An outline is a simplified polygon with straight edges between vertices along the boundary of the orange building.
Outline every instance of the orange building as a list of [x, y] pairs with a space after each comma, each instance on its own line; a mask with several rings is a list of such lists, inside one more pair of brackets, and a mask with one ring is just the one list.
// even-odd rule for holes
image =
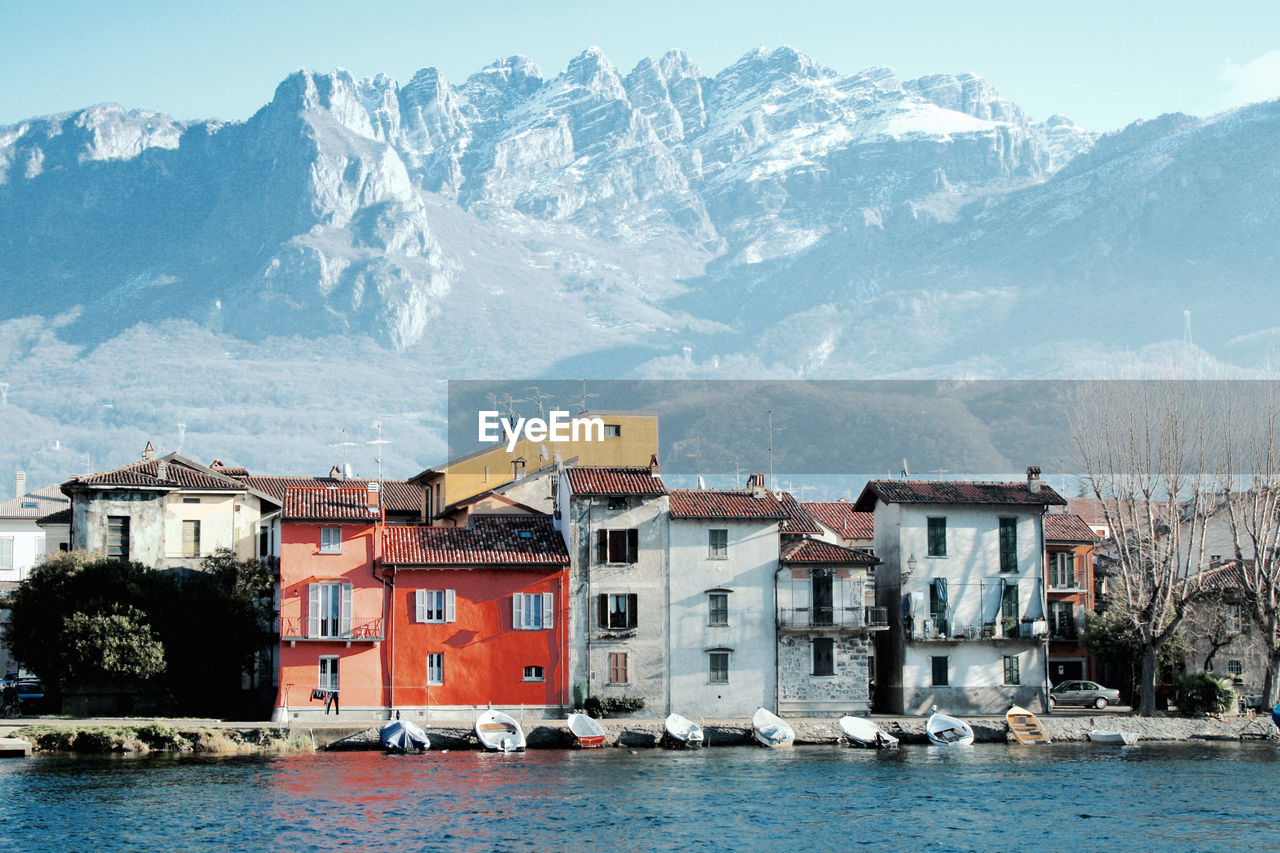
[[569, 705], [568, 666], [568, 556], [562, 536], [543, 515], [476, 515], [462, 528], [390, 526], [384, 531], [383, 564], [392, 582], [388, 629], [392, 647], [389, 706], [410, 716], [425, 717], [428, 711], [468, 711], [489, 706], [543, 713], [561, 711]]
[[1079, 643], [1079, 632], [1086, 614], [1095, 611], [1093, 571], [1093, 551], [1098, 539], [1090, 525], [1079, 515], [1064, 512], [1046, 514], [1044, 519], [1047, 613], [1049, 636], [1048, 660], [1050, 683], [1056, 684], [1066, 680], [1091, 678], [1095, 676], [1088, 654]]
[[274, 717], [279, 721], [335, 714], [366, 718], [383, 714], [388, 706], [388, 683], [385, 677], [386, 629], [384, 583], [378, 571], [383, 517], [378, 483], [370, 482], [363, 487], [288, 487], [284, 494], [280, 525], [279, 684]]

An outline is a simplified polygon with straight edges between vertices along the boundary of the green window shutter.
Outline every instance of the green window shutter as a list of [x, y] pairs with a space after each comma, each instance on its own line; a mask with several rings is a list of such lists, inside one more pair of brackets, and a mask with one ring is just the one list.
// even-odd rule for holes
[[1018, 568], [1017, 551], [1017, 518], [999, 518], [999, 539], [1000, 571], [1007, 573], [1017, 572]]
[[928, 556], [946, 556], [947, 552], [946, 531], [946, 517], [929, 517], [927, 521], [928, 527]]
[[1001, 617], [1005, 624], [1006, 634], [1010, 629], [1010, 623], [1014, 624], [1013, 630], [1016, 630], [1016, 624], [1019, 619], [1018, 587], [1016, 583], [1006, 583], [1002, 591], [1001, 602]]

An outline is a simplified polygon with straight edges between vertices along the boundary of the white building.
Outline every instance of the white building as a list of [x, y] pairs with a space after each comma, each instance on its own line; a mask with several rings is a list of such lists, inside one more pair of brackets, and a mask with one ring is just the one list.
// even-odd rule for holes
[[25, 476], [19, 472], [16, 482], [15, 498], [0, 503], [0, 583], [19, 581], [26, 577], [32, 567], [41, 561], [47, 552], [46, 532], [37, 523], [39, 519], [68, 508], [71, 504], [56, 484], [28, 493], [26, 489]]
[[1039, 482], [1039, 468], [1029, 468], [1026, 483], [996, 483], [887, 480], [870, 481], [854, 506], [856, 510], [874, 512], [875, 553], [884, 563], [876, 572], [877, 602], [886, 608], [890, 629], [882, 634], [877, 657], [877, 710], [889, 713], [925, 713], [932, 707], [959, 713], [1001, 713], [1012, 704], [1045, 710], [1047, 689], [1043, 516], [1048, 506], [1067, 504], [1055, 491]]
[[757, 707], [777, 708], [777, 675], [774, 582], [779, 556], [779, 524], [789, 516], [776, 497], [764, 488], [762, 476], [754, 474], [747, 490], [673, 490], [670, 495], [669, 571], [670, 709], [689, 718], [750, 716]]

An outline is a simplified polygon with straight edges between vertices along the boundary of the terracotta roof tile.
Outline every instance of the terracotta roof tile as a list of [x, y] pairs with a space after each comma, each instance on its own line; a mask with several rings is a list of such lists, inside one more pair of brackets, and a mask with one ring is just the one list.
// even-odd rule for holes
[[656, 476], [646, 467], [570, 467], [565, 469], [573, 495], [598, 495], [602, 496], [625, 495], [638, 495], [655, 496], [667, 494], [667, 490], [660, 478]]
[[781, 526], [782, 531], [789, 534], [809, 534], [818, 535], [822, 532], [809, 512], [789, 493], [783, 492], [780, 497], [781, 503], [788, 516]]
[[808, 502], [801, 504], [812, 516], [837, 535], [845, 539], [874, 540], [874, 512], [856, 512], [853, 504], [843, 500], [835, 502]]
[[342, 521], [372, 523], [380, 518], [380, 509], [376, 506], [371, 509], [369, 505], [369, 494], [367, 488], [343, 487], [327, 488], [305, 487], [291, 487], [285, 490], [282, 512], [282, 519], [290, 521]]
[[1024, 505], [1029, 506], [1066, 505], [1066, 501], [1047, 485], [1041, 485], [1038, 491], [1032, 493], [1025, 482], [925, 481], [895, 480], [871, 480], [866, 486], [854, 506], [861, 511], [871, 511], [877, 499], [889, 503], [955, 504], [986, 505]]
[[[213, 473], [207, 473], [194, 463], [176, 454], [169, 454], [159, 458], [139, 461], [117, 469], [77, 477], [64, 484], [64, 488], [74, 489], [85, 486], [130, 486], [159, 489], [191, 489], [221, 491], [242, 491], [245, 485], [236, 479]], [[162, 462], [165, 467], [165, 475], [162, 480], [159, 475]]]
[[678, 489], [671, 492], [670, 513], [673, 518], [706, 518], [783, 520], [789, 518], [787, 511], [772, 493], [765, 491], [762, 496], [756, 497], [752, 492], [743, 490]]
[[[346, 487], [366, 489], [370, 479], [341, 479], [317, 477], [263, 475], [250, 475], [243, 478], [244, 484], [256, 491], [266, 494], [278, 502], [283, 502], [286, 489], [295, 487], [312, 488]], [[381, 485], [385, 504], [388, 512], [418, 512], [421, 508], [422, 491], [418, 485], [402, 480], [384, 480]]]
[[69, 507], [70, 501], [63, 493], [59, 485], [51, 485], [12, 499], [0, 502], [0, 518], [14, 519], [25, 518], [36, 519]]
[[462, 528], [407, 526], [388, 526], [383, 532], [383, 559], [385, 564], [399, 568], [419, 566], [536, 565], [568, 565], [569, 557], [562, 537], [546, 517], [475, 515], [468, 526]]
[[1084, 519], [1078, 515], [1067, 513], [1049, 513], [1044, 516], [1045, 541], [1069, 543], [1095, 543], [1100, 540]]
[[780, 562], [786, 564], [833, 564], [871, 566], [881, 562], [878, 558], [866, 553], [846, 548], [823, 541], [806, 537], [785, 542], [780, 551]]
[[41, 517], [36, 520], [37, 526], [43, 526], [65, 524], [70, 524], [72, 519], [72, 511], [69, 507]]

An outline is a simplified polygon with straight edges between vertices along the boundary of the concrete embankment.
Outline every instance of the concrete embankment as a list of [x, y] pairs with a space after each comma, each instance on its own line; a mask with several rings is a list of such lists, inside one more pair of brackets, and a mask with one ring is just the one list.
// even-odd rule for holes
[[[190, 752], [216, 754], [309, 752], [319, 749], [344, 750], [379, 749], [378, 731], [385, 721], [351, 720], [296, 722], [290, 725], [230, 723], [212, 720], [57, 720], [21, 727], [10, 726], [2, 733], [28, 741], [40, 752], [113, 753]], [[1090, 729], [1137, 731], [1145, 743], [1213, 740], [1234, 741], [1276, 737], [1276, 728], [1268, 717], [1136, 717], [1113, 713], [1041, 715], [1049, 737], [1058, 742], [1087, 741]], [[602, 719], [608, 747], [649, 748], [661, 745], [664, 732], [662, 720], [644, 719]], [[418, 721], [427, 731], [434, 750], [479, 749], [470, 720], [437, 720]], [[522, 721], [530, 749], [570, 749], [575, 743], [563, 720], [529, 720]], [[698, 720], [711, 747], [753, 744], [750, 723], [743, 719]], [[840, 740], [834, 719], [789, 719], [799, 744], [834, 744]], [[873, 717], [874, 722], [906, 744], [927, 744], [924, 717]], [[1012, 740], [1003, 716], [968, 717], [978, 743], [1002, 743]]]

